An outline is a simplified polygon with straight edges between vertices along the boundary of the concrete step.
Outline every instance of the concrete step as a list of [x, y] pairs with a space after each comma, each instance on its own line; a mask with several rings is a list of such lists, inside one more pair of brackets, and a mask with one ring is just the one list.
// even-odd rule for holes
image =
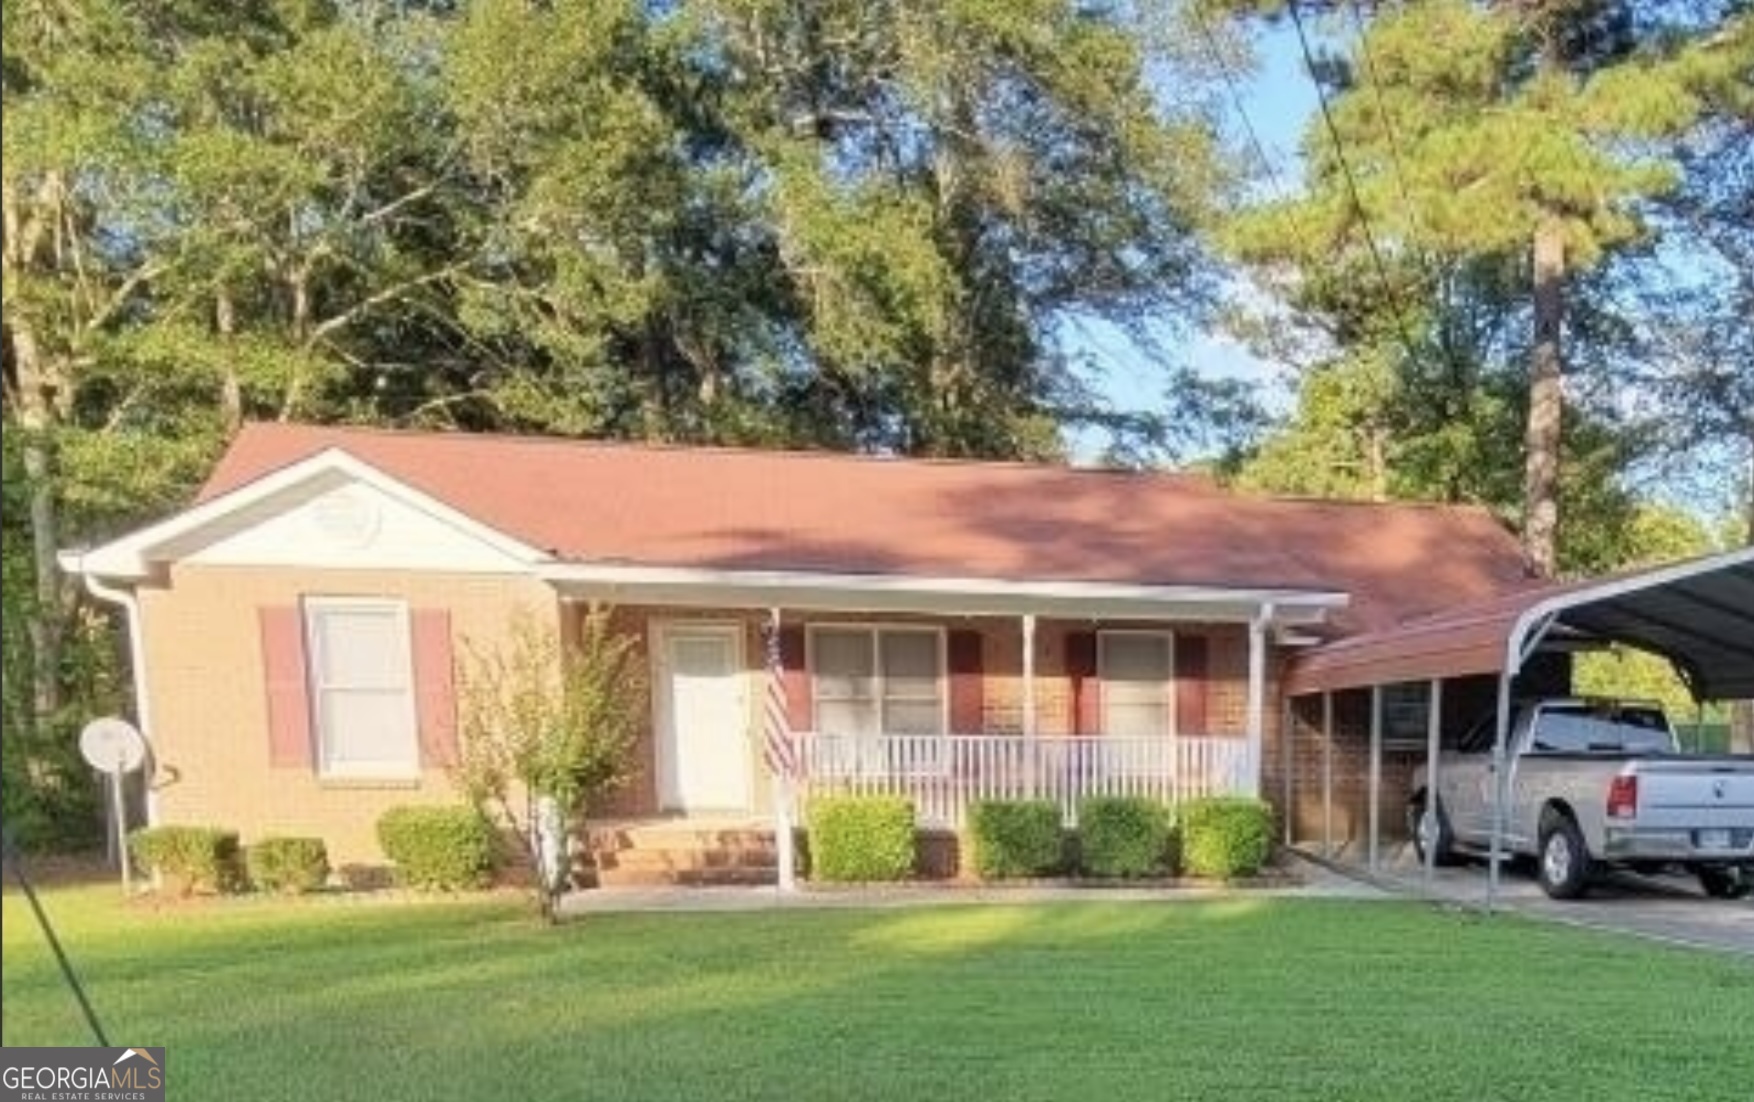
[[684, 869], [667, 870], [647, 869], [609, 868], [596, 870], [595, 884], [600, 887], [715, 886], [753, 886], [770, 885], [777, 882], [777, 871], [773, 868], [729, 867], [725, 868]]
[[601, 850], [593, 852], [592, 857], [598, 869], [685, 870], [745, 868], [774, 868], [777, 864], [777, 853], [770, 848], [732, 849], [637, 849]]
[[585, 831], [585, 848], [592, 850], [652, 849], [659, 850], [771, 848], [774, 843], [772, 831], [753, 827], [716, 827], [661, 822], [641, 825], [592, 827]]
[[640, 821], [589, 823], [576, 838], [581, 852], [579, 880], [605, 886], [635, 886], [717, 884], [771, 884], [777, 879], [777, 851], [772, 830], [758, 822], [735, 819], [661, 819]]

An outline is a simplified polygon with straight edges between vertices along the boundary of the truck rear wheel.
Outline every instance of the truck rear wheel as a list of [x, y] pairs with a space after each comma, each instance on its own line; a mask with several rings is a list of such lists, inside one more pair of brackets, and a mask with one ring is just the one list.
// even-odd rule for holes
[[1713, 898], [1733, 900], [1745, 897], [1754, 889], [1754, 878], [1747, 870], [1733, 866], [1724, 867], [1704, 866], [1697, 869], [1697, 876], [1706, 895]]
[[1431, 813], [1427, 812], [1427, 795], [1422, 793], [1408, 806], [1409, 828], [1416, 856], [1422, 865], [1425, 861], [1428, 847], [1433, 851], [1435, 864], [1441, 867], [1455, 864], [1454, 837], [1447, 816], [1440, 801]]
[[1578, 826], [1568, 815], [1551, 812], [1544, 816], [1541, 825], [1537, 875], [1538, 881], [1544, 892], [1552, 898], [1566, 900], [1581, 898], [1587, 891], [1593, 872], [1593, 861]]

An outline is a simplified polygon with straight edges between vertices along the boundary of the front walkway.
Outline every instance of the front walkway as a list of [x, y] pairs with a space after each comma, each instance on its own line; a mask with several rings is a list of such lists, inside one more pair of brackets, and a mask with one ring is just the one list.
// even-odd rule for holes
[[795, 893], [783, 893], [773, 887], [687, 887], [677, 886], [602, 888], [570, 893], [561, 903], [562, 916], [644, 912], [725, 912], [797, 909], [898, 908], [943, 905], [1031, 904], [1047, 902], [1144, 902], [1167, 903], [1224, 898], [1327, 898], [1388, 899], [1392, 894], [1293, 856], [1283, 868], [1299, 883], [1283, 887], [1233, 888], [1224, 886], [1119, 888], [1032, 884], [1010, 886], [936, 882], [858, 886], [802, 886]]

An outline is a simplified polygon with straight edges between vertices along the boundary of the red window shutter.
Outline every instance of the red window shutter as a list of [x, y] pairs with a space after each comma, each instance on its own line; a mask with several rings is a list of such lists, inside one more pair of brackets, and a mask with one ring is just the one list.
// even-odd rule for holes
[[782, 626], [780, 633], [780, 654], [787, 697], [788, 722], [793, 732], [808, 732], [814, 726], [812, 687], [810, 673], [807, 667], [805, 632], [803, 626]]
[[448, 609], [412, 609], [410, 620], [416, 707], [421, 763], [423, 767], [447, 767], [456, 763], [458, 755], [458, 726], [454, 658]]
[[1174, 640], [1175, 668], [1175, 700], [1178, 735], [1197, 737], [1209, 735], [1207, 704], [1209, 685], [1208, 639], [1201, 636], [1177, 635]]
[[1101, 691], [1097, 652], [1097, 635], [1093, 632], [1072, 632], [1067, 635], [1065, 640], [1067, 673], [1070, 681], [1073, 707], [1073, 732], [1079, 734], [1099, 734], [1102, 728]]
[[985, 726], [983, 679], [983, 638], [980, 632], [969, 630], [952, 630], [947, 635], [947, 657], [949, 680], [949, 718], [951, 734], [980, 734]]
[[313, 733], [303, 620], [298, 606], [258, 607], [268, 726], [268, 760], [271, 768], [312, 768], [314, 763]]

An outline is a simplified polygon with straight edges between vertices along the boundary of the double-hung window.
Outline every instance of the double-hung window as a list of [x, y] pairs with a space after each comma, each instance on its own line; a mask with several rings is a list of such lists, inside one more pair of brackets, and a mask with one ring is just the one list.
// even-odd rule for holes
[[1172, 671], [1172, 641], [1169, 633], [1142, 631], [1106, 631], [1099, 634], [1099, 674], [1102, 691], [1103, 732], [1112, 736], [1162, 736], [1171, 733], [1173, 718], [1171, 689]]
[[327, 776], [389, 778], [418, 776], [419, 754], [408, 607], [400, 601], [356, 598], [306, 598], [303, 604], [312, 713], [319, 771]]
[[944, 667], [942, 636], [937, 629], [821, 626], [811, 629], [811, 658], [817, 730], [824, 735], [871, 736], [882, 734], [940, 734], [945, 730]]

